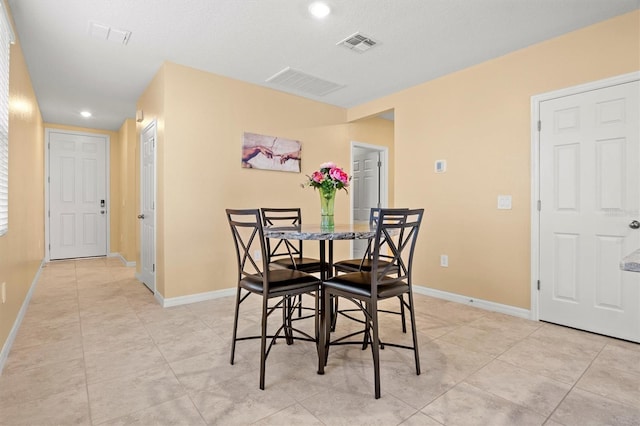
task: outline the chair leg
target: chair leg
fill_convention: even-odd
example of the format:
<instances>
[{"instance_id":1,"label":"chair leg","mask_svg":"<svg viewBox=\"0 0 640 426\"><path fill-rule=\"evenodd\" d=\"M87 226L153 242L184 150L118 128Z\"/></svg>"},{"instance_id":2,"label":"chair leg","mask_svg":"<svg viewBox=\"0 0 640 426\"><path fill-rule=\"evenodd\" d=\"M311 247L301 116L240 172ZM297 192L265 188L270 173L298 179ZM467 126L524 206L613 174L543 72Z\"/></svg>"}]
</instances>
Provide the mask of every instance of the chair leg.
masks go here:
<instances>
[{"instance_id":1,"label":"chair leg","mask_svg":"<svg viewBox=\"0 0 640 426\"><path fill-rule=\"evenodd\" d=\"M374 377L375 395L375 399L379 399L381 395L380 388L380 363L379 354L380 346L378 330L378 315L376 303L370 303L369 305L371 309L370 312L371 317L372 339L371 345L373 357L374 369Z\"/></svg>"},{"instance_id":2,"label":"chair leg","mask_svg":"<svg viewBox=\"0 0 640 426\"><path fill-rule=\"evenodd\" d=\"M234 364L235 346L236 348L237 331L239 314L239 310L241 297L241 288L238 286L237 293L234 320L232 339L231 353L230 358L230 364L232 365Z\"/></svg>"},{"instance_id":3,"label":"chair leg","mask_svg":"<svg viewBox=\"0 0 640 426\"><path fill-rule=\"evenodd\" d=\"M414 305L412 291L410 290L408 294L409 304L409 309L411 324L412 333L413 341L414 354L416 369L416 374L419 375L421 374L419 355L418 345L417 334L415 319Z\"/></svg>"},{"instance_id":4,"label":"chair leg","mask_svg":"<svg viewBox=\"0 0 640 426\"><path fill-rule=\"evenodd\" d=\"M291 345L295 342L293 340L292 323L292 318L293 312L295 308L292 304L292 300L291 296L284 296L282 311L283 315L283 321L285 338L287 345ZM295 301L295 295L294 298Z\"/></svg>"},{"instance_id":5,"label":"chair leg","mask_svg":"<svg viewBox=\"0 0 640 426\"><path fill-rule=\"evenodd\" d=\"M322 342L321 343L321 350L319 362L321 366L320 371L324 372L324 366L326 366L328 361L328 355L330 347L330 337L332 317L332 313L331 309L333 305L332 301L333 297L330 292L326 292L322 297L323 301L322 312L322 319L320 329ZM336 300L337 296L335 296Z\"/></svg>"},{"instance_id":6,"label":"chair leg","mask_svg":"<svg viewBox=\"0 0 640 426\"><path fill-rule=\"evenodd\" d=\"M261 325L261 343L260 376L260 389L263 390L265 389L265 376L266 354L266 347L267 325L267 316L268 308L267 304L268 300L264 295L263 298L262 314Z\"/></svg>"},{"instance_id":7,"label":"chair leg","mask_svg":"<svg viewBox=\"0 0 640 426\"><path fill-rule=\"evenodd\" d=\"M400 302L400 310L402 325L402 332L406 334L406 321L405 310L404 299L403 295L399 295L398 297Z\"/></svg>"}]
</instances>

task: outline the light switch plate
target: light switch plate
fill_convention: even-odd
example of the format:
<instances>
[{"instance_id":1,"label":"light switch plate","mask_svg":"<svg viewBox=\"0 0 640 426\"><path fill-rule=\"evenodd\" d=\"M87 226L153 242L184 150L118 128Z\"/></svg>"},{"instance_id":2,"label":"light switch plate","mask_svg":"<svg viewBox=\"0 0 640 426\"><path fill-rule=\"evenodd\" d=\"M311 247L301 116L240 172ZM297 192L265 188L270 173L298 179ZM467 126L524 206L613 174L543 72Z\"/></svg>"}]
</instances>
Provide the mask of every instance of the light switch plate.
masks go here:
<instances>
[{"instance_id":1,"label":"light switch plate","mask_svg":"<svg viewBox=\"0 0 640 426\"><path fill-rule=\"evenodd\" d=\"M508 210L512 209L512 196L510 195L498 195L498 199L497 206L498 209L503 209Z\"/></svg>"}]
</instances>

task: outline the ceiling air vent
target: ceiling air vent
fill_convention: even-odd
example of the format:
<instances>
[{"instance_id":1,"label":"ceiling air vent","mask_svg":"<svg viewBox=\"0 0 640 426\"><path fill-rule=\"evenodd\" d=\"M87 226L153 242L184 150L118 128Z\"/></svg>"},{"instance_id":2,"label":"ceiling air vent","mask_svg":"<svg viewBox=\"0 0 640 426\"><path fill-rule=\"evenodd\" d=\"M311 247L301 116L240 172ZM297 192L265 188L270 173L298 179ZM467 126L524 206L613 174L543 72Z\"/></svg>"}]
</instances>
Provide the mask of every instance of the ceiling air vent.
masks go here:
<instances>
[{"instance_id":1,"label":"ceiling air vent","mask_svg":"<svg viewBox=\"0 0 640 426\"><path fill-rule=\"evenodd\" d=\"M270 83L279 87L290 91L318 96L323 96L336 90L343 88L345 86L322 79L296 70L289 67L287 67L266 80L266 82Z\"/></svg>"},{"instance_id":2,"label":"ceiling air vent","mask_svg":"<svg viewBox=\"0 0 640 426\"><path fill-rule=\"evenodd\" d=\"M378 42L367 36L360 33L356 33L337 43L337 45L341 45L359 53L362 53L370 49L378 44Z\"/></svg>"}]
</instances>

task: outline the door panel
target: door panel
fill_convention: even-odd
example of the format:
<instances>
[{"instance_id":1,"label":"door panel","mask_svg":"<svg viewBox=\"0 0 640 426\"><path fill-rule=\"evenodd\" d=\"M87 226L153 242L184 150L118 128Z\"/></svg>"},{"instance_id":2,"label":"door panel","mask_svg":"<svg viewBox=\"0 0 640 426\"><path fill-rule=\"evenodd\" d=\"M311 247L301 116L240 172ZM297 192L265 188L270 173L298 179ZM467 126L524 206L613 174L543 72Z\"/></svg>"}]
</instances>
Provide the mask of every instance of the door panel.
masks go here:
<instances>
[{"instance_id":1,"label":"door panel","mask_svg":"<svg viewBox=\"0 0 640 426\"><path fill-rule=\"evenodd\" d=\"M355 147L354 152L352 175L353 204L354 202L353 212L354 222L368 223L370 216L370 208L380 206L380 182L379 167L380 155L379 151L365 148ZM363 256L367 246L367 240L353 240L353 257L356 258Z\"/></svg>"},{"instance_id":2,"label":"door panel","mask_svg":"<svg viewBox=\"0 0 640 426\"><path fill-rule=\"evenodd\" d=\"M155 144L156 132L155 121L145 128L141 135L140 145L141 153L141 215L140 219L141 231L141 268L140 279L151 291L155 292Z\"/></svg>"},{"instance_id":3,"label":"door panel","mask_svg":"<svg viewBox=\"0 0 640 426\"><path fill-rule=\"evenodd\" d=\"M49 132L49 254L50 259L62 259L107 255L107 162L107 137L102 135L89 135L59 132ZM104 199L104 205L100 204Z\"/></svg>"},{"instance_id":4,"label":"door panel","mask_svg":"<svg viewBox=\"0 0 640 426\"><path fill-rule=\"evenodd\" d=\"M539 313L540 319L629 340L640 342L640 274L621 271L619 265L621 258L640 247L640 232L629 228L628 224L640 217L639 93L640 87L637 81L540 102L541 129L540 134L540 196L542 204L540 215L540 295Z\"/></svg>"}]
</instances>

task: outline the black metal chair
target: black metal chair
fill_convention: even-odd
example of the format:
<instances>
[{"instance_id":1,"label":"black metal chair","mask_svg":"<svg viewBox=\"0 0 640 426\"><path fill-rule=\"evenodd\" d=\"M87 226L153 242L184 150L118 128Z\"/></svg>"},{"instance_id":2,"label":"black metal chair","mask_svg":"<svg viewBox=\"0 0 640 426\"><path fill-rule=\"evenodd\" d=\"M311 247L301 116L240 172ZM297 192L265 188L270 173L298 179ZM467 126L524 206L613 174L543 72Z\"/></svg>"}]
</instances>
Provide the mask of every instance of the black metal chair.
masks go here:
<instances>
[{"instance_id":1,"label":"black metal chair","mask_svg":"<svg viewBox=\"0 0 640 426\"><path fill-rule=\"evenodd\" d=\"M234 364L236 342L251 339L261 339L260 366L260 390L265 388L265 371L266 359L274 343L279 339L285 339L288 344L292 344L295 339L318 342L318 332L319 292L321 281L312 275L297 270L287 269L269 269L266 244L259 209L237 210L227 209L226 213L233 237L236 250L238 266L238 279L230 362ZM251 294L262 296L261 334L257 335L237 337L240 306ZM313 293L316 303L314 337L294 327L292 316L294 309L291 298L307 293ZM267 322L270 315L277 311L282 311L282 322L273 334L268 334ZM258 251L261 255L261 260L256 260L252 253ZM268 305L271 299L277 300L273 306ZM268 346L266 339L270 339Z\"/></svg>"},{"instance_id":2,"label":"black metal chair","mask_svg":"<svg viewBox=\"0 0 640 426\"><path fill-rule=\"evenodd\" d=\"M371 272L359 271L334 276L323 283L324 301L320 341L319 373L323 373L328 360L328 353L331 345L352 344L362 345L362 341L352 341L348 339L360 333L365 333L365 340L370 340L374 366L375 399L380 398L380 366L379 351L382 343L379 338L378 307L379 301L405 294L408 298L402 300L409 314L412 333L413 346L403 345L384 341L384 345L412 350L414 352L416 375L420 375L420 368L411 275L415 246L424 210L420 209L407 210L403 209L380 209L375 236L373 240ZM332 297L343 298L352 302L363 312L366 324L364 330L331 340L329 315ZM389 250L392 257L386 267L381 264L381 251Z\"/></svg>"},{"instance_id":3,"label":"black metal chair","mask_svg":"<svg viewBox=\"0 0 640 426\"><path fill-rule=\"evenodd\" d=\"M334 263L334 269L336 273L363 272L370 272L372 268L373 262L372 243L374 238L369 238L365 252L361 258L356 258L339 261ZM380 309L379 312L383 312L387 313L396 314L401 316L402 330L406 334L406 326L404 294L398 296L400 302L399 304L400 308L399 311L393 311ZM352 320L360 322L361 320L354 318L350 313L354 311L359 311L359 309L354 309L338 310L336 306L336 314L332 319L332 330L335 329L335 322L337 319L337 315L342 315ZM380 252L379 267L386 267L393 263L393 257L383 250ZM377 222L380 208L371 208L369 220L369 225L374 226ZM394 271L399 272L398 265L392 265ZM382 241L382 247L386 243Z\"/></svg>"},{"instance_id":4,"label":"black metal chair","mask_svg":"<svg viewBox=\"0 0 640 426\"><path fill-rule=\"evenodd\" d=\"M321 272L322 265L319 259L306 257L303 256L303 244L302 240L295 242L287 240L277 240L277 243L267 238L267 250L270 262L273 266L278 267L297 270L309 273ZM302 224L301 208L261 208L262 218L264 226L276 226L280 227L291 226L295 227Z\"/></svg>"}]
</instances>

